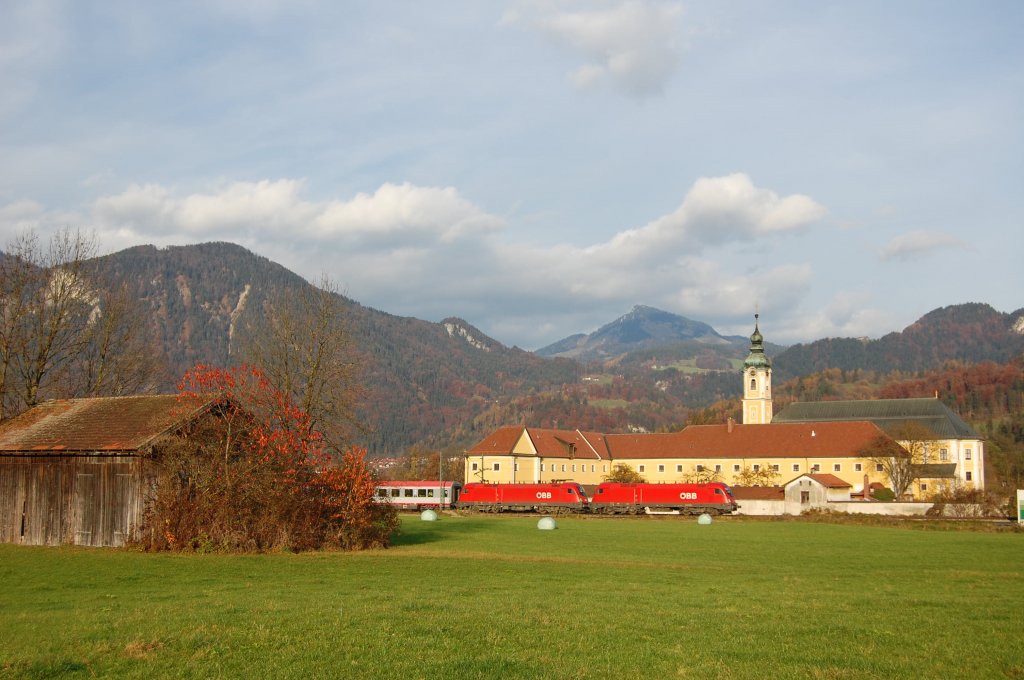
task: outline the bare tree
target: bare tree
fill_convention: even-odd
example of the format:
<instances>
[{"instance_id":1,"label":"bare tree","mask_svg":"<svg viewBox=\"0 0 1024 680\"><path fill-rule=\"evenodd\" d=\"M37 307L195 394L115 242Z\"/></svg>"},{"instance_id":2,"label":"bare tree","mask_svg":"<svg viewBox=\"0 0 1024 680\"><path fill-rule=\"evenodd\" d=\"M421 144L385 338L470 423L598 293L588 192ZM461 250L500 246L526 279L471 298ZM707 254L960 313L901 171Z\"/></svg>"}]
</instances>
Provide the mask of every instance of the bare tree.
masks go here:
<instances>
[{"instance_id":1,"label":"bare tree","mask_svg":"<svg viewBox=\"0 0 1024 680\"><path fill-rule=\"evenodd\" d=\"M107 282L98 286L99 303L93 308L83 334L82 347L71 374L68 391L76 396L121 396L153 390L160 376L166 374L166 361L161 353L154 351L159 345L145 316L139 308L139 303L125 283Z\"/></svg>"},{"instance_id":2,"label":"bare tree","mask_svg":"<svg viewBox=\"0 0 1024 680\"><path fill-rule=\"evenodd\" d=\"M9 339L5 396L14 396L6 406L14 412L36 405L50 389L60 383L81 348L89 310L94 302L83 278L84 261L96 254L97 242L93 235L65 229L55 234L44 247L34 232L26 232L13 241L4 260L6 281L10 270L10 293L19 299L5 299L4 304L10 307L12 314Z\"/></svg>"},{"instance_id":3,"label":"bare tree","mask_svg":"<svg viewBox=\"0 0 1024 680\"><path fill-rule=\"evenodd\" d=\"M360 429L355 410L361 393L358 356L351 338L342 298L336 284L325 274L315 286L301 286L278 290L268 297L260 315L251 315L245 334L240 338L236 354L244 361L258 366L275 386L293 399L310 417L310 425L322 433L331 448L339 452L348 444L354 432Z\"/></svg>"},{"instance_id":4,"label":"bare tree","mask_svg":"<svg viewBox=\"0 0 1024 680\"><path fill-rule=\"evenodd\" d=\"M95 259L99 244L94 234L64 228L44 243L31 231L21 234L9 243L0 264L0 418L10 417L46 399L135 393L149 384L160 366L136 303L122 285L106 290Z\"/></svg>"},{"instance_id":5,"label":"bare tree","mask_svg":"<svg viewBox=\"0 0 1024 680\"><path fill-rule=\"evenodd\" d=\"M614 465L610 473L602 478L604 482L621 483L646 483L646 478L629 465L624 463L619 463Z\"/></svg>"},{"instance_id":6,"label":"bare tree","mask_svg":"<svg viewBox=\"0 0 1024 680\"><path fill-rule=\"evenodd\" d=\"M742 486L773 486L777 481L781 474L776 471L770 463L766 462L750 467L744 466L742 470L735 474L735 479L738 484Z\"/></svg>"},{"instance_id":7,"label":"bare tree","mask_svg":"<svg viewBox=\"0 0 1024 680\"><path fill-rule=\"evenodd\" d=\"M888 435L879 435L859 451L860 455L881 469L888 479L895 497L900 500L919 476L919 466L926 461L926 456L936 437L932 431L919 423L912 421L905 421L889 429Z\"/></svg>"}]
</instances>

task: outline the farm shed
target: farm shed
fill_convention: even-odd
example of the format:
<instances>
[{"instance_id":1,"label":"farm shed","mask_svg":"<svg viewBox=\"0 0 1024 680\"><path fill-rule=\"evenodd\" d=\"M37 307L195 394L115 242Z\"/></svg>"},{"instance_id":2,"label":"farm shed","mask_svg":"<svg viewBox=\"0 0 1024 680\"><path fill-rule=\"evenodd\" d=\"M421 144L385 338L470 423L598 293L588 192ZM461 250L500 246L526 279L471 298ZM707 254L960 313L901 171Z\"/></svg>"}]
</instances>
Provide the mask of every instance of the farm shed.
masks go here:
<instances>
[{"instance_id":1,"label":"farm shed","mask_svg":"<svg viewBox=\"0 0 1024 680\"><path fill-rule=\"evenodd\" d=\"M47 401L0 425L0 542L39 545L75 544L93 546L122 546L141 522L151 473L150 455L160 440L207 410L209 403L202 399L182 400L176 395L161 395L60 400Z\"/></svg>"},{"instance_id":2,"label":"farm shed","mask_svg":"<svg viewBox=\"0 0 1024 680\"><path fill-rule=\"evenodd\" d=\"M851 485L843 480L831 474L803 474L784 485L787 510L793 514L798 514L806 509L825 507L828 502L851 501ZM794 513L789 509L794 506L798 508Z\"/></svg>"}]
</instances>

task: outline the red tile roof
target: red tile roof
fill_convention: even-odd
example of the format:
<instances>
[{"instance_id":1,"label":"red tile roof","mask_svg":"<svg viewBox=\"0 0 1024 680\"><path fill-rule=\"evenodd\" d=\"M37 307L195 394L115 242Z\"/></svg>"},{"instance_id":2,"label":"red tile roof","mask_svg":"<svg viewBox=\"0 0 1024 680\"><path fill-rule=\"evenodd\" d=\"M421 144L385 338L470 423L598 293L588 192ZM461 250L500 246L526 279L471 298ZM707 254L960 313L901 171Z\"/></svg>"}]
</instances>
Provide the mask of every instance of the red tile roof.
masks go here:
<instances>
[{"instance_id":1,"label":"red tile roof","mask_svg":"<svg viewBox=\"0 0 1024 680\"><path fill-rule=\"evenodd\" d=\"M47 401L14 418L0 424L0 454L43 455L59 455L63 453L129 453L141 450L157 437L179 424L188 420L206 408L210 402L201 399L183 400L176 395L113 397Z\"/></svg>"},{"instance_id":2,"label":"red tile roof","mask_svg":"<svg viewBox=\"0 0 1024 680\"><path fill-rule=\"evenodd\" d=\"M604 435L613 460L670 458L685 457L681 452L684 448L684 436L685 430L672 433L616 434Z\"/></svg>"},{"instance_id":3,"label":"red tile roof","mask_svg":"<svg viewBox=\"0 0 1024 680\"><path fill-rule=\"evenodd\" d=\"M589 436L577 430L529 429L527 431L539 455L545 458L567 458L595 460L608 457L601 455L601 451L605 448L600 434L589 433ZM593 443L589 438L595 439Z\"/></svg>"},{"instance_id":4,"label":"red tile roof","mask_svg":"<svg viewBox=\"0 0 1024 680\"><path fill-rule=\"evenodd\" d=\"M675 433L607 434L566 430L514 427L502 427L467 451L467 455L509 455L524 430L541 457L568 458L570 445L575 445L575 458L613 460L660 459L714 459L829 458L860 457L858 451L884 432L875 425L865 421L752 425L711 425L691 426Z\"/></svg>"},{"instance_id":5,"label":"red tile roof","mask_svg":"<svg viewBox=\"0 0 1024 680\"><path fill-rule=\"evenodd\" d=\"M467 451L467 454L478 455L486 455L490 454L495 455L510 454L521 436L525 428L522 426L506 426L500 428L491 434Z\"/></svg>"},{"instance_id":6,"label":"red tile roof","mask_svg":"<svg viewBox=\"0 0 1024 680\"><path fill-rule=\"evenodd\" d=\"M689 458L785 458L792 457L825 458L860 457L858 451L883 433L876 425L865 421L831 422L744 425L704 425L687 427L679 434L678 447L672 451L672 457Z\"/></svg>"},{"instance_id":7,"label":"red tile roof","mask_svg":"<svg viewBox=\"0 0 1024 680\"><path fill-rule=\"evenodd\" d=\"M521 426L506 426L499 429L468 450L466 455L509 455L525 431L539 456L545 458L608 459L607 448L604 442L604 436L599 433L586 433L576 430L567 430L536 428L525 428Z\"/></svg>"},{"instance_id":8,"label":"red tile roof","mask_svg":"<svg viewBox=\"0 0 1024 680\"><path fill-rule=\"evenodd\" d=\"M732 486L731 489L736 500L785 500L785 489L781 486L755 487L736 486Z\"/></svg>"},{"instance_id":9,"label":"red tile roof","mask_svg":"<svg viewBox=\"0 0 1024 680\"><path fill-rule=\"evenodd\" d=\"M836 476L831 474L808 474L802 475L812 479L815 481L828 488L852 488L852 485L848 483Z\"/></svg>"}]
</instances>

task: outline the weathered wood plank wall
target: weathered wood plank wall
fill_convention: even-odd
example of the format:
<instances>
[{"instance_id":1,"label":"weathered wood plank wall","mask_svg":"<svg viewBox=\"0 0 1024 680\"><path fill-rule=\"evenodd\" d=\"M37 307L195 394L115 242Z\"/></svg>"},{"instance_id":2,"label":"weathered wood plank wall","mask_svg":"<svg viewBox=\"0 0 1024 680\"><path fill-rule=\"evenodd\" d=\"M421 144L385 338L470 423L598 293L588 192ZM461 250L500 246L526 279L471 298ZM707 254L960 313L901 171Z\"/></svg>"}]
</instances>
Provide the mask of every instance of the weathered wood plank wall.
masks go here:
<instances>
[{"instance_id":1,"label":"weathered wood plank wall","mask_svg":"<svg viewBox=\"0 0 1024 680\"><path fill-rule=\"evenodd\" d=\"M49 456L0 456L0 542L38 545L72 544L94 546L122 546L141 525L147 487L147 459L135 456Z\"/></svg>"}]
</instances>

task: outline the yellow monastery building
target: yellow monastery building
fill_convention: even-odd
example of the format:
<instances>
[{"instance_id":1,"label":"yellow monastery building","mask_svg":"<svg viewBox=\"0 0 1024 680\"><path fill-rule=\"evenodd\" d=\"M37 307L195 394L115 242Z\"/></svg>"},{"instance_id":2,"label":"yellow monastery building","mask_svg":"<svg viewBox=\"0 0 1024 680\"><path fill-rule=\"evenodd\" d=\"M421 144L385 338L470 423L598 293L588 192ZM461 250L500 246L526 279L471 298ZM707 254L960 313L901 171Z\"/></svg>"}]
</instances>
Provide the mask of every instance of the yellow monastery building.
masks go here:
<instances>
[{"instance_id":1,"label":"yellow monastery building","mask_svg":"<svg viewBox=\"0 0 1024 680\"><path fill-rule=\"evenodd\" d=\"M909 492L921 498L948 486L984 488L984 451L981 437L937 399L907 399L794 403L774 415L771 392L771 360L764 354L763 339L756 322L749 354L743 366L743 424L689 426L678 432L653 434L615 434L512 426L500 428L465 453L465 482L526 483L566 481L598 485L618 464L627 464L651 483L717 480L738 486L754 472L765 470L777 485L807 474L829 474L850 485L855 495L873 483L890 486L882 465L864 458L859 452L897 426L910 421L927 427L934 437L919 447L918 476Z\"/></svg>"}]
</instances>

